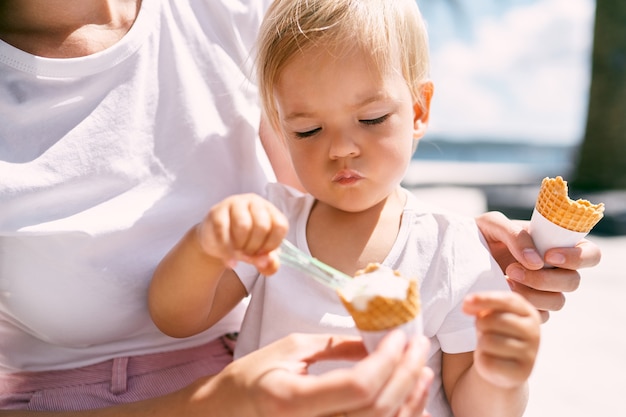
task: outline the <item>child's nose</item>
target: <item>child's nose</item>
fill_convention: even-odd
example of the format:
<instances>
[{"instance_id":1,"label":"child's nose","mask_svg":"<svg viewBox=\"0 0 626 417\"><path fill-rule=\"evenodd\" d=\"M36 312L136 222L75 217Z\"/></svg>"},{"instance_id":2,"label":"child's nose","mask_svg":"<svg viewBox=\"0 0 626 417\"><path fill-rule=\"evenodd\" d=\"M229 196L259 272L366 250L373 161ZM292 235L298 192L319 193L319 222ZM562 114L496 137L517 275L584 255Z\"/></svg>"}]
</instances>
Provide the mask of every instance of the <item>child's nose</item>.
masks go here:
<instances>
[{"instance_id":1,"label":"child's nose","mask_svg":"<svg viewBox=\"0 0 626 417\"><path fill-rule=\"evenodd\" d=\"M355 140L352 139L349 135L343 134L338 134L331 138L329 153L330 159L336 159L348 157L353 157L357 156L361 152Z\"/></svg>"}]
</instances>

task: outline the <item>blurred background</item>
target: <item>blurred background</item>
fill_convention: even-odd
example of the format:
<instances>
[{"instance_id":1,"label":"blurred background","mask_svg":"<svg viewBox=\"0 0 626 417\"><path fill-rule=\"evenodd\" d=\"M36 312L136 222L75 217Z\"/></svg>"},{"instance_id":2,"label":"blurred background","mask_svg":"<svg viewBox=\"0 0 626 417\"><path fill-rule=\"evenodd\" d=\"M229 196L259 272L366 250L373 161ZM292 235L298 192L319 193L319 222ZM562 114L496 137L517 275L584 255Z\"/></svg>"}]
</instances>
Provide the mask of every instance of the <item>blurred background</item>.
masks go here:
<instances>
[{"instance_id":1,"label":"blurred background","mask_svg":"<svg viewBox=\"0 0 626 417\"><path fill-rule=\"evenodd\" d=\"M569 182L571 197L605 201L607 214L594 231L606 235L626 235L626 1L613 0L417 0L427 22L431 47L431 74L435 87L429 131L415 155L415 160L441 163L419 165L410 171L405 181L407 186L426 186L446 184L478 186L485 192L488 206L519 218L528 218L541 177L560 175Z\"/></svg>"},{"instance_id":2,"label":"blurred background","mask_svg":"<svg viewBox=\"0 0 626 417\"><path fill-rule=\"evenodd\" d=\"M626 405L621 397L626 385L626 335L623 329L626 318L626 274L621 260L626 258L626 0L416 0L428 24L431 50L431 74L435 87L429 131L420 143L404 184L424 198L451 209L473 215L488 210L499 210L513 218L530 219L542 177L560 175L569 183L570 197L605 203L605 216L588 237L602 249L603 259L597 267L581 270L582 280L579 290L568 295L566 306L542 326L542 344L538 361L531 380L531 398L525 417L555 416L582 417L605 415L626 416Z\"/></svg>"}]
</instances>

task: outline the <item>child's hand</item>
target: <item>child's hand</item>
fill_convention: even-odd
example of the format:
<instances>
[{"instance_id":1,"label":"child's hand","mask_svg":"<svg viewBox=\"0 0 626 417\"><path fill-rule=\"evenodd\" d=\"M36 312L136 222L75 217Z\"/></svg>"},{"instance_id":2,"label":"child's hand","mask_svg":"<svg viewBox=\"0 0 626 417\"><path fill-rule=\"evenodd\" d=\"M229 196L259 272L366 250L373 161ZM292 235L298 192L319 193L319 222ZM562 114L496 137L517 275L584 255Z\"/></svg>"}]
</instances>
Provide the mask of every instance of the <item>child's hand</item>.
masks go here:
<instances>
[{"instance_id":1,"label":"child's hand","mask_svg":"<svg viewBox=\"0 0 626 417\"><path fill-rule=\"evenodd\" d=\"M220 259L227 265L233 267L239 260L254 264L262 274L269 275L275 273L278 267L278 261L276 256L272 251L278 248L288 229L288 222L284 215L270 202L255 194L242 194L228 197L212 207L203 221L197 228L199 241L202 248L208 255Z\"/></svg>"},{"instance_id":2,"label":"child's hand","mask_svg":"<svg viewBox=\"0 0 626 417\"><path fill-rule=\"evenodd\" d=\"M493 291L472 294L466 297L463 307L465 313L475 316L478 340L476 349L474 353L474 365L479 375L492 384L504 388L511 388L518 387L526 382L533 368L538 351L540 335L540 326L541 320L538 311L525 299L517 293L498 292Z\"/></svg>"}]
</instances>

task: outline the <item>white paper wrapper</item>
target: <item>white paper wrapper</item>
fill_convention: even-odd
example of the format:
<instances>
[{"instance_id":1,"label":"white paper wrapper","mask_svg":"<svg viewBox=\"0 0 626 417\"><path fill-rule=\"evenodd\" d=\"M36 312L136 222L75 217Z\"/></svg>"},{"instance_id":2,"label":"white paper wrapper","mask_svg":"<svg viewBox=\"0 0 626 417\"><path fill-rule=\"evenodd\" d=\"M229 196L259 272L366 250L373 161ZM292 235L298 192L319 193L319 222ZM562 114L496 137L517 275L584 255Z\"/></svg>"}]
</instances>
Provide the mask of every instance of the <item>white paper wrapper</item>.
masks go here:
<instances>
[{"instance_id":1,"label":"white paper wrapper","mask_svg":"<svg viewBox=\"0 0 626 417\"><path fill-rule=\"evenodd\" d=\"M379 331L367 331L359 330L368 352L373 352L377 347L380 341L392 330L400 329L404 331L408 338L423 334L423 329L422 314L420 313L415 319L404 324L390 329Z\"/></svg>"},{"instance_id":2,"label":"white paper wrapper","mask_svg":"<svg viewBox=\"0 0 626 417\"><path fill-rule=\"evenodd\" d=\"M566 229L551 222L542 215L535 209L530 220L529 231L532 238L542 258L547 250L551 248L562 247L573 247L589 233L585 232L577 232Z\"/></svg>"}]
</instances>

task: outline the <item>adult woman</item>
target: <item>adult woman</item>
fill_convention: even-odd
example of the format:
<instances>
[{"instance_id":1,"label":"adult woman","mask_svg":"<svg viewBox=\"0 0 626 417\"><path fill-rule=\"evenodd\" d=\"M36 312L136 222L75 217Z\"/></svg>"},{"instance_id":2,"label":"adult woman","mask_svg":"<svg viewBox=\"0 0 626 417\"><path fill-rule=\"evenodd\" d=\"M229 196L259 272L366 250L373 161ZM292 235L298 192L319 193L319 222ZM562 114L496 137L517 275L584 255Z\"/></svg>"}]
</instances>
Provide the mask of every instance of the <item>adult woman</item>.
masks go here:
<instances>
[{"instance_id":1,"label":"adult woman","mask_svg":"<svg viewBox=\"0 0 626 417\"><path fill-rule=\"evenodd\" d=\"M97 415L137 415L152 413L193 415L199 413L251 415L275 404L271 415L325 415L336 411L383 410L377 414L416 413L429 377L417 359L425 347L415 340L406 350L402 339L391 339L378 355L365 359L350 373L312 380L299 374L303 363L331 356L363 357L361 345L328 337L295 336L242 362L238 361L210 379L229 359L225 334L237 330L242 309L234 311L212 331L184 341L164 337L150 324L144 294L154 266L179 237L212 203L233 192L260 191L273 172L256 137L259 117L254 86L249 81L249 49L265 6L262 2L95 0L9 0L0 4L0 123L0 199L3 209L0 218L0 367L5 407L64 410L100 408ZM84 370L104 363L106 377L96 382L110 387L104 397L86 391L68 393L50 382L68 370ZM494 244L501 240L516 248L533 247L523 237L517 238L510 223L485 217L484 230ZM589 244L586 250L573 261L594 263L599 251ZM169 384L137 384L154 376ZM280 179L289 171L274 163ZM270 158L279 149L267 142ZM181 352L197 360L180 362ZM284 396L290 392L297 396L294 402ZM312 407L294 411L295 404ZM123 402L131 405L101 408Z\"/></svg>"}]
</instances>

